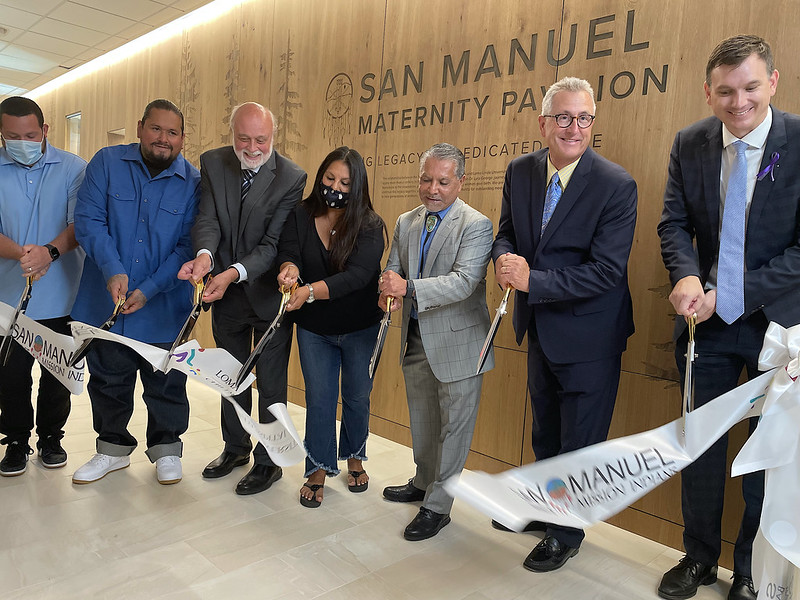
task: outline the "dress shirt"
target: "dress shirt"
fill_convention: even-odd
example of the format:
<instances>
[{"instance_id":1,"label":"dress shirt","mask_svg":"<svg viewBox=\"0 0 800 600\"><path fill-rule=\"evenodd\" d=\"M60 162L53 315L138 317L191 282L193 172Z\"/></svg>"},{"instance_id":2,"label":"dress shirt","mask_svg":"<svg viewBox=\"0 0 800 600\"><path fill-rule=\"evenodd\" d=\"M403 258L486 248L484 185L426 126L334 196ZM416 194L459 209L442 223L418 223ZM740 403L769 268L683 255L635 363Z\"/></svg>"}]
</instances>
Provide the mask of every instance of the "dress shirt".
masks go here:
<instances>
[{"instance_id":1,"label":"dress shirt","mask_svg":"<svg viewBox=\"0 0 800 600\"><path fill-rule=\"evenodd\" d=\"M547 177L546 181L548 185L551 180L554 173L558 172L560 184L563 192L566 188L580 160L580 156L578 159L559 170L554 167L548 154L547 167Z\"/></svg>"},{"instance_id":2,"label":"dress shirt","mask_svg":"<svg viewBox=\"0 0 800 600\"><path fill-rule=\"evenodd\" d=\"M72 314L74 318L92 325L100 325L114 308L106 286L107 280L117 274L127 274L129 294L138 288L148 298L145 306L134 313L121 316L111 331L146 343L164 343L173 341L191 309L192 289L189 283L177 279L176 275L182 264L192 258L190 231L196 214L200 191L200 172L179 154L169 167L152 178L141 156L139 144L105 147L94 156L87 167L85 180L79 191L75 211L76 237L87 253L80 289Z\"/></svg>"},{"instance_id":3,"label":"dress shirt","mask_svg":"<svg viewBox=\"0 0 800 600\"><path fill-rule=\"evenodd\" d=\"M747 219L757 180L757 175L761 167L767 139L772 123L772 110L770 105L766 118L755 129L740 139L748 144L745 154L747 163L746 209L748 214L745 218L745 232L747 225ZM720 194L719 221L721 230L728 179L736 156L736 151L733 143L739 139L734 135L722 124L722 136L723 148L720 172ZM718 264L717 256L710 271L708 280L704 289L712 289L716 287Z\"/></svg>"},{"instance_id":4,"label":"dress shirt","mask_svg":"<svg viewBox=\"0 0 800 600\"><path fill-rule=\"evenodd\" d=\"M4 148L0 148L0 232L20 245L32 244L43 245L52 241L71 223L78 190L83 179L86 162L73 154L58 149L46 143L44 156L31 167L22 166L11 158ZM35 320L62 317L69 314L77 293L84 253L78 248L64 254L50 266L45 276L34 284L26 315ZM0 301L16 307L24 288L25 282L18 260L0 258Z\"/></svg>"}]
</instances>

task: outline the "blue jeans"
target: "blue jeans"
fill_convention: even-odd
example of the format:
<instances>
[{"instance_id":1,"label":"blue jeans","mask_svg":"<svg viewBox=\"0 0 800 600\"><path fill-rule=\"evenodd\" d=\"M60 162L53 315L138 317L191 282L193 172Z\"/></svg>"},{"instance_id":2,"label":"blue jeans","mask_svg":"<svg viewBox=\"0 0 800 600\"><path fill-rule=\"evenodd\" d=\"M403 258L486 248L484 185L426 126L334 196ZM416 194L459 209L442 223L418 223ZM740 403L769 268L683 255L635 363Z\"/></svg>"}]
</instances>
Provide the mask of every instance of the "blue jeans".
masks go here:
<instances>
[{"instance_id":1,"label":"blue jeans","mask_svg":"<svg viewBox=\"0 0 800 600\"><path fill-rule=\"evenodd\" d=\"M307 453L305 477L322 468L331 476L338 475L335 426L340 375L341 381L342 412L338 456L338 460L355 459L366 460L366 443L369 425L369 405L372 382L368 374L369 361L377 337L379 324L351 333L332 335L319 335L297 326L297 337L301 367L305 381L306 417L305 445Z\"/></svg>"}]
</instances>

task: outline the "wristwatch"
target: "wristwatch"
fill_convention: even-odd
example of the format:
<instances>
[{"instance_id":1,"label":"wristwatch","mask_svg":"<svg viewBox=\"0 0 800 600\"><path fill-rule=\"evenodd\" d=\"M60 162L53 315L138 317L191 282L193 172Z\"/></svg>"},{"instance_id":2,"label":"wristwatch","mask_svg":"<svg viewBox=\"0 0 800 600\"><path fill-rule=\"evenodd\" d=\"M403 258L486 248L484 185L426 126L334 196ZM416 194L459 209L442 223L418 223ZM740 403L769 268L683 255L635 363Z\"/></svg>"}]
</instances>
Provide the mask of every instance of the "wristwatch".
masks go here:
<instances>
[{"instance_id":1,"label":"wristwatch","mask_svg":"<svg viewBox=\"0 0 800 600\"><path fill-rule=\"evenodd\" d=\"M309 292L309 296L307 300L306 299L306 303L313 303L315 300L315 298L312 284L308 283L310 284L306 284L307 289L308 288Z\"/></svg>"},{"instance_id":2,"label":"wristwatch","mask_svg":"<svg viewBox=\"0 0 800 600\"><path fill-rule=\"evenodd\" d=\"M54 246L50 244L44 244L44 246L48 251L50 255L52 261L56 261L60 256L60 251Z\"/></svg>"}]
</instances>

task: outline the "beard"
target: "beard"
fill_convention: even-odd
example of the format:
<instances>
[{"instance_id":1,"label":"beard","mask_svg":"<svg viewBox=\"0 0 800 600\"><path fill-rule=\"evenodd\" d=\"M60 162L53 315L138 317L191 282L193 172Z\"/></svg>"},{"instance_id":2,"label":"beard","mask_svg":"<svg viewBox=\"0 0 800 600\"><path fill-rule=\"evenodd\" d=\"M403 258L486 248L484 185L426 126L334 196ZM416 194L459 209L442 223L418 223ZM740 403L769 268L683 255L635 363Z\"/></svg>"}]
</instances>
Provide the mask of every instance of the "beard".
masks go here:
<instances>
[{"instance_id":1,"label":"beard","mask_svg":"<svg viewBox=\"0 0 800 600\"><path fill-rule=\"evenodd\" d=\"M257 169L267 162L271 155L273 150L273 144L271 143L267 153L260 152L257 156L253 157L247 156L243 150L234 149L235 154L240 161L242 168L253 170Z\"/></svg>"}]
</instances>

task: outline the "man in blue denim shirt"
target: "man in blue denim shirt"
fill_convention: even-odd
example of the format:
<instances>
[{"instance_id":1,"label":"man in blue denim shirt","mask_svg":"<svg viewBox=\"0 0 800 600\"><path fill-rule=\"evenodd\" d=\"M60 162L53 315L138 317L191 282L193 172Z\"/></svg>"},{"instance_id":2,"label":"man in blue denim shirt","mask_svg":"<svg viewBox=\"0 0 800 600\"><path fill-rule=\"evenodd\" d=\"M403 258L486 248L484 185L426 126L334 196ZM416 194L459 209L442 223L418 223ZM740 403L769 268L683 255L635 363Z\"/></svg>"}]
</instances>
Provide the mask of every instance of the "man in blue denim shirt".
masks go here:
<instances>
[{"instance_id":1,"label":"man in blue denim shirt","mask_svg":"<svg viewBox=\"0 0 800 600\"><path fill-rule=\"evenodd\" d=\"M183 114L168 100L151 101L137 127L138 144L113 146L100 150L89 163L75 209L75 236L87 254L79 291L72 314L75 320L98 326L111 314L118 298L126 298L121 314L111 332L169 349L191 308L192 286L175 278L180 266L192 257L190 233L199 200L200 172L180 155L184 137ZM74 473L72 482L80 484L94 482L112 471L127 467L137 443L127 428L133 409L133 396L137 370L144 386L143 398L148 410L147 457L155 463L159 484L177 483L182 477L180 436L188 427L189 408L185 388L185 375L173 370L165 374L157 371L128 346L96 339L86 357L90 377L87 387L92 405L94 428L98 435L96 455Z\"/></svg>"}]
</instances>

